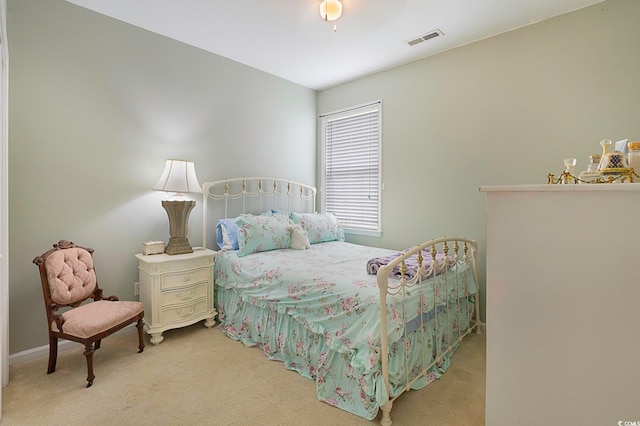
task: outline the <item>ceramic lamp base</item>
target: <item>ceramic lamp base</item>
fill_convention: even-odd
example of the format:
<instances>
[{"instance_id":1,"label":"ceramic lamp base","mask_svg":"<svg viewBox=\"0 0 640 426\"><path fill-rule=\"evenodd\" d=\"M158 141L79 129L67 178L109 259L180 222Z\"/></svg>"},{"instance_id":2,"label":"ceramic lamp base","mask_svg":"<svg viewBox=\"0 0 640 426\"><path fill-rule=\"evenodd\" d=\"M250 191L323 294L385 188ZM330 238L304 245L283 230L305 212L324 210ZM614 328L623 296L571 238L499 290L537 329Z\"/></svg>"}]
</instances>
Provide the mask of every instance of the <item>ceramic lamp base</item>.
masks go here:
<instances>
[{"instance_id":1,"label":"ceramic lamp base","mask_svg":"<svg viewBox=\"0 0 640 426\"><path fill-rule=\"evenodd\" d=\"M165 248L165 254L174 255L188 253L192 253L193 250L188 241L187 234L188 222L188 218L191 211L195 206L195 200L184 200L180 201L162 201L162 205L169 217L170 233L169 243Z\"/></svg>"}]
</instances>

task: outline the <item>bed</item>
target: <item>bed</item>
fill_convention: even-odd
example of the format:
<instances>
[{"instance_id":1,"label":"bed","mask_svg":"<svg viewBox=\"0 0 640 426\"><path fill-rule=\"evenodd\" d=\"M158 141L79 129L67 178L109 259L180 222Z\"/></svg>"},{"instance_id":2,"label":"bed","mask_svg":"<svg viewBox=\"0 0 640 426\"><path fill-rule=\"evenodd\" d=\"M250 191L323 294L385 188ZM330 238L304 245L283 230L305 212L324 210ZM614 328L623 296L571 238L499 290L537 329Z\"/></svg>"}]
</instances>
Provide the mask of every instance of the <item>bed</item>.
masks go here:
<instances>
[{"instance_id":1,"label":"bed","mask_svg":"<svg viewBox=\"0 0 640 426\"><path fill-rule=\"evenodd\" d=\"M221 329L231 338L261 349L267 358L283 362L285 367L315 381L317 399L372 421L382 411L380 423L384 426L391 425L390 413L394 400L405 391L422 388L440 377L450 364L450 358L464 337L473 332L480 333L479 306L477 292L476 242L467 238L448 237L431 240L402 251L356 245L344 241L344 232L332 214L315 212L316 188L292 181L259 177L230 179L203 183L203 245L218 251L215 264L215 302ZM307 234L310 244L305 250L290 249L285 230L291 223L298 224Z\"/></svg>"}]
</instances>

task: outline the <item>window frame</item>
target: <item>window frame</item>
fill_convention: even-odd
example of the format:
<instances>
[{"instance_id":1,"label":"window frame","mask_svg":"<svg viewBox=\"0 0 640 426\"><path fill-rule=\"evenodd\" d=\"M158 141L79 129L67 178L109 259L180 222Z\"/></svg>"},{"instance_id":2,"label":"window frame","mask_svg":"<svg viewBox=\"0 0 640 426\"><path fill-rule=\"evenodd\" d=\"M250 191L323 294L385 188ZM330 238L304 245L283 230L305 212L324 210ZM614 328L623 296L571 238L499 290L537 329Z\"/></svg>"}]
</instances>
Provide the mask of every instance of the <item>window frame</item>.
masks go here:
<instances>
[{"instance_id":1,"label":"window frame","mask_svg":"<svg viewBox=\"0 0 640 426\"><path fill-rule=\"evenodd\" d=\"M381 236L382 232L382 194L383 190L382 169L382 100L375 101L320 115L321 135L321 186L320 190L322 211L327 212L327 133L327 124L332 121L350 118L359 115L373 112L377 112L377 140L375 144L378 156L377 167L377 221L375 228L345 223L343 226L345 233L351 234L371 236Z\"/></svg>"}]
</instances>

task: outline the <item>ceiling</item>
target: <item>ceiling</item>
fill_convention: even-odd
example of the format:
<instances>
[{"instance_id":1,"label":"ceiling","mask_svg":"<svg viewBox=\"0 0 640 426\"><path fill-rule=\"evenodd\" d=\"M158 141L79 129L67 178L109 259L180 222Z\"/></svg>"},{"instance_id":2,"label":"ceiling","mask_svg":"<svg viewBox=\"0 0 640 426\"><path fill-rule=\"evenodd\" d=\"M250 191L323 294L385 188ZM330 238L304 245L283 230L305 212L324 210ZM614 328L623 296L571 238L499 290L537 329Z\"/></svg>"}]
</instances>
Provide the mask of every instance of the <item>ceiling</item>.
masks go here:
<instances>
[{"instance_id":1,"label":"ceiling","mask_svg":"<svg viewBox=\"0 0 640 426\"><path fill-rule=\"evenodd\" d=\"M343 0L343 15L337 22L337 31L333 31L333 24L322 19L319 12L319 0L66 0L73 3L128 23L214 53L316 90L321 90L366 75L412 61L598 3L604 0ZM405 42L439 29L444 35L410 46Z\"/></svg>"}]
</instances>

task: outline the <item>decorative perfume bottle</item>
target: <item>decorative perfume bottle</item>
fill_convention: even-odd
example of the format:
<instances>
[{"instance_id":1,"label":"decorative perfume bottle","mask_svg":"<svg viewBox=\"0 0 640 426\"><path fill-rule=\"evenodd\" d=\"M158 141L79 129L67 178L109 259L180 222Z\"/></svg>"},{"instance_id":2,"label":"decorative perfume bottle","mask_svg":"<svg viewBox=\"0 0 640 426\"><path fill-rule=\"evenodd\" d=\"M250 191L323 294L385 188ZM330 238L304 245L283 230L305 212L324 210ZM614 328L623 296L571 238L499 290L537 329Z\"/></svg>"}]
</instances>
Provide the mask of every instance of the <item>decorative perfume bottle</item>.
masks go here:
<instances>
[{"instance_id":1,"label":"decorative perfume bottle","mask_svg":"<svg viewBox=\"0 0 640 426\"><path fill-rule=\"evenodd\" d=\"M610 148L612 144L611 140L602 139L604 140L601 140L600 144L602 147L602 151L601 160L598 169L602 169L607 164L602 163L606 160L605 159L609 153Z\"/></svg>"},{"instance_id":2,"label":"decorative perfume bottle","mask_svg":"<svg viewBox=\"0 0 640 426\"><path fill-rule=\"evenodd\" d=\"M640 182L640 178L637 177L640 175L640 142L629 142L627 146L628 146L628 166L632 169L632 173L635 173L632 177L632 182Z\"/></svg>"},{"instance_id":3,"label":"decorative perfume bottle","mask_svg":"<svg viewBox=\"0 0 640 426\"><path fill-rule=\"evenodd\" d=\"M568 158L564 160L565 170L562 175L562 184L572 184L576 183L574 176L574 170L576 163L576 158Z\"/></svg>"},{"instance_id":4,"label":"decorative perfume bottle","mask_svg":"<svg viewBox=\"0 0 640 426\"><path fill-rule=\"evenodd\" d=\"M587 169L587 172L597 172L601 158L601 154L593 154L589 156L589 161Z\"/></svg>"},{"instance_id":5,"label":"decorative perfume bottle","mask_svg":"<svg viewBox=\"0 0 640 426\"><path fill-rule=\"evenodd\" d=\"M582 171L579 175L579 183L588 183L596 181L602 176L598 171L601 158L601 154L593 154L589 156L589 162L586 171Z\"/></svg>"}]
</instances>

